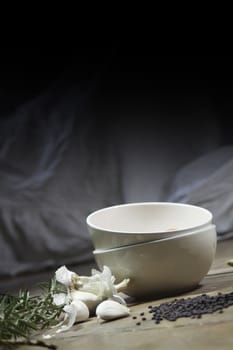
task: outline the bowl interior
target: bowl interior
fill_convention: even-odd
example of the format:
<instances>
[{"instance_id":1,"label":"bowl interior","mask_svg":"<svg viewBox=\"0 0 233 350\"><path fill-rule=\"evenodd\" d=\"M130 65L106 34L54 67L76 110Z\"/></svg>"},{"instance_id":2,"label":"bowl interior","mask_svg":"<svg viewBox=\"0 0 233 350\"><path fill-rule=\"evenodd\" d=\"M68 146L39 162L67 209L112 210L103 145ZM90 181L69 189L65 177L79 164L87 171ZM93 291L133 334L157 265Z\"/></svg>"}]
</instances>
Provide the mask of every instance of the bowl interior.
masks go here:
<instances>
[{"instance_id":1,"label":"bowl interior","mask_svg":"<svg viewBox=\"0 0 233 350\"><path fill-rule=\"evenodd\" d=\"M87 218L87 224L94 229L111 232L122 233L150 233L175 231L179 231L201 227L201 226L211 222L212 218L212 214L207 210L200 207L187 204L175 203L134 203L130 204L127 204L110 207L99 210L91 214Z\"/></svg>"}]
</instances>

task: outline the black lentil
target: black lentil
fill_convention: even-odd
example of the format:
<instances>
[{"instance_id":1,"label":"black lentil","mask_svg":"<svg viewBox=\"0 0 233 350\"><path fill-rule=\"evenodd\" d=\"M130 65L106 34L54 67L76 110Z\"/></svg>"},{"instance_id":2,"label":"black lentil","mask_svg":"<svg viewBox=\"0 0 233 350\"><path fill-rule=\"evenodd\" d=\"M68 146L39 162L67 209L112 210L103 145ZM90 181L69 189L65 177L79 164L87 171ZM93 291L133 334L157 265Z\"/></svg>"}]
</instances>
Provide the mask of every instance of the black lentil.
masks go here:
<instances>
[{"instance_id":1,"label":"black lentil","mask_svg":"<svg viewBox=\"0 0 233 350\"><path fill-rule=\"evenodd\" d=\"M211 295L203 294L195 297L189 298L191 297L186 298L176 299L170 302L161 303L160 305L156 306L148 305L148 313L151 313L151 319L158 325L163 319L173 322L180 318L184 317L193 319L196 318L200 319L204 314L211 314L215 312L222 313L224 312L223 309L233 305L233 292L227 293L219 293L215 295ZM143 316L146 314L142 311L139 316ZM143 322L147 317L142 317ZM135 325L140 325L141 323L139 322ZM136 315L132 318L136 319Z\"/></svg>"},{"instance_id":2,"label":"black lentil","mask_svg":"<svg viewBox=\"0 0 233 350\"><path fill-rule=\"evenodd\" d=\"M216 312L222 313L223 309L233 305L233 292L229 293L219 293L216 295L210 296L206 294L201 295L196 297L184 299L176 299L171 302L163 303L158 306L152 307L152 319L156 320L156 323L165 319L169 321L174 321L179 318L183 317L194 318L201 318L205 314L210 314Z\"/></svg>"}]
</instances>

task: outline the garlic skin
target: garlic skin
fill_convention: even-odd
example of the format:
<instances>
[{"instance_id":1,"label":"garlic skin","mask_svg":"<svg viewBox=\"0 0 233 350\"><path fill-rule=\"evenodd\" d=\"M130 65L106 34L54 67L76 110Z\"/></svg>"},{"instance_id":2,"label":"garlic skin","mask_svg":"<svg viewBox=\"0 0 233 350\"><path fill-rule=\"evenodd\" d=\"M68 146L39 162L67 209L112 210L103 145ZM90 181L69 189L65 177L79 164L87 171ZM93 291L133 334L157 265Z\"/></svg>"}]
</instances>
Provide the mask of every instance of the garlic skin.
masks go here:
<instances>
[{"instance_id":1,"label":"garlic skin","mask_svg":"<svg viewBox=\"0 0 233 350\"><path fill-rule=\"evenodd\" d=\"M96 309L96 316L100 319L107 321L116 319L124 317L129 316L130 312L129 308L124 305L112 300L105 300L98 305Z\"/></svg>"},{"instance_id":2,"label":"garlic skin","mask_svg":"<svg viewBox=\"0 0 233 350\"><path fill-rule=\"evenodd\" d=\"M66 304L70 303L69 302L69 296L68 298L67 294L63 293L55 293L57 294L53 294L53 302L56 306L60 306Z\"/></svg>"},{"instance_id":3,"label":"garlic skin","mask_svg":"<svg viewBox=\"0 0 233 350\"><path fill-rule=\"evenodd\" d=\"M67 287L71 285L72 284L72 280L73 278L76 274L73 272L67 269L66 266L61 266L60 268L56 270L55 274L56 280Z\"/></svg>"}]
</instances>

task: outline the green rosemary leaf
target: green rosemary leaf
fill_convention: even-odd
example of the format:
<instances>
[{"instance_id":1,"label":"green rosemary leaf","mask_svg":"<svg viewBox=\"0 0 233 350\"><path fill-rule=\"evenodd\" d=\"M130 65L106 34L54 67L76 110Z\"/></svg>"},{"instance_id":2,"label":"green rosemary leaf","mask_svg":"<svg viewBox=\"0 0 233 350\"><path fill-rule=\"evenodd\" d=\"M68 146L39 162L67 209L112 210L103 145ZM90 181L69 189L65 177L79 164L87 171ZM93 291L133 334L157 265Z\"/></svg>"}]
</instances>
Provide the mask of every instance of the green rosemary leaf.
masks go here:
<instances>
[{"instance_id":1,"label":"green rosemary leaf","mask_svg":"<svg viewBox=\"0 0 233 350\"><path fill-rule=\"evenodd\" d=\"M28 291L19 291L18 296L4 295L0 295L0 342L2 341L16 339L19 337L28 338L33 332L41 330L52 325L56 325L58 323L58 319L62 311L63 306L56 306L53 302L53 294L59 291L60 287L56 285L56 281L53 279L43 287L43 292L37 296L31 296Z\"/></svg>"}]
</instances>

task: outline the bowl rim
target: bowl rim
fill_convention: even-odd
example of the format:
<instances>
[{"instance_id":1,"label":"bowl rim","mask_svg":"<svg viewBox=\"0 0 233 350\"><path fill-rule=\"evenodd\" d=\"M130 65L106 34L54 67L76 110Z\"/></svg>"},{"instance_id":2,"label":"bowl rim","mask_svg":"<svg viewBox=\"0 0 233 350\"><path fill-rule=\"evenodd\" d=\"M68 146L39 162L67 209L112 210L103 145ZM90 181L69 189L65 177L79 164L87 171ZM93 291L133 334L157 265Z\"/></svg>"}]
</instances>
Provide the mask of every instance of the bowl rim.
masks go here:
<instances>
[{"instance_id":1,"label":"bowl rim","mask_svg":"<svg viewBox=\"0 0 233 350\"><path fill-rule=\"evenodd\" d=\"M161 239L142 242L131 244L126 245L113 248L103 249L97 249L93 250L93 255L109 253L116 251L125 250L125 249L134 248L142 246L146 246L151 244L156 245L163 242L172 241L176 239L180 239L185 238L190 236L194 236L202 233L204 229L202 228L196 230L192 232L186 233L181 235L177 235L172 237L168 237ZM209 224L209 226L204 230L215 230L216 241L217 241L217 237L216 226L215 224Z\"/></svg>"},{"instance_id":2,"label":"bowl rim","mask_svg":"<svg viewBox=\"0 0 233 350\"><path fill-rule=\"evenodd\" d=\"M131 203L127 203L119 204L102 208L95 211L89 214L86 218L86 225L91 228L97 230L109 233L129 235L136 234L145 234L150 235L161 234L167 232L171 232L171 234L182 233L188 232L191 230L200 228L204 227L212 222L213 218L213 214L207 209L200 206L195 205L187 203L167 202L135 202ZM171 231L166 230L154 231L134 231L112 230L106 229L100 226L96 225L91 222L92 217L102 212L109 211L115 208L124 207L132 207L134 206L165 206L188 207L205 212L209 217L207 221L203 223L185 228L175 230Z\"/></svg>"}]
</instances>

